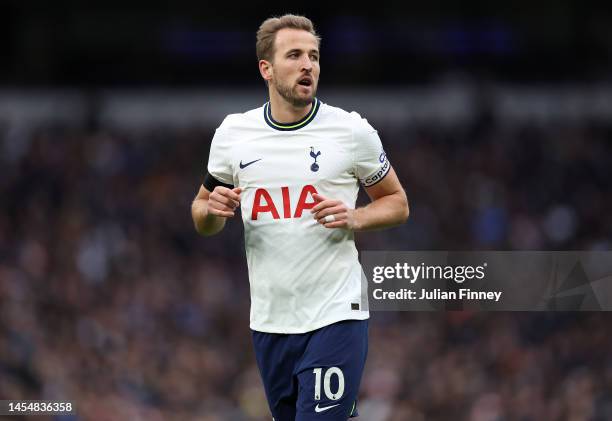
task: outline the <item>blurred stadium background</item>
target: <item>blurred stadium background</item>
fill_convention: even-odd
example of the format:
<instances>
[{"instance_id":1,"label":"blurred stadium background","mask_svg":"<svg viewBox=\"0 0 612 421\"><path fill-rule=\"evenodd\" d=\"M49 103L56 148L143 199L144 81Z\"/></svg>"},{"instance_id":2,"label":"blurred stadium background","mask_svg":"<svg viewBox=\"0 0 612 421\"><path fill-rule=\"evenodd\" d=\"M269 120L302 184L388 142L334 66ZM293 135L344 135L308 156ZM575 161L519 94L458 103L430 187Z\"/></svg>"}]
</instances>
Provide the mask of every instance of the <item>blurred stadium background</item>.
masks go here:
<instances>
[{"instance_id":1,"label":"blurred stadium background","mask_svg":"<svg viewBox=\"0 0 612 421\"><path fill-rule=\"evenodd\" d=\"M565 0L517 4L430 2L426 4L362 8L328 2L325 7L248 4L220 11L202 2L116 6L63 1L48 3L2 2L0 28L3 57L0 78L0 399L69 399L76 404L79 415L56 420L154 420L256 421L270 419L252 352L248 319L248 283L240 221L232 222L221 235L207 239L196 236L188 208L203 178L211 136L225 114L255 108L267 100L256 66L253 35L262 19L290 11L311 16L322 36L322 74L318 97L325 102L359 112L377 128L412 204L409 224L393 230L357 235L360 250L610 250L612 234L612 13ZM373 313L370 348L359 408L364 421L448 420L489 421L516 420L612 420L612 352L611 317L605 313L447 313Z\"/></svg>"}]
</instances>

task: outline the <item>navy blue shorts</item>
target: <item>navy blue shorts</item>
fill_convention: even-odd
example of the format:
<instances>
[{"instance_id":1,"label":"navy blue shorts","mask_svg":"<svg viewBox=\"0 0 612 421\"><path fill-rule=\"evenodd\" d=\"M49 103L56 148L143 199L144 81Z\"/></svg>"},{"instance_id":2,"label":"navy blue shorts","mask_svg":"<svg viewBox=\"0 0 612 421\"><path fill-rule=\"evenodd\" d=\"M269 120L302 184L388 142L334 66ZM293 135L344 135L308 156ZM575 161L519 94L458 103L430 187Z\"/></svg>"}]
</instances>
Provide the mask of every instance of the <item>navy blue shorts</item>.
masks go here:
<instances>
[{"instance_id":1,"label":"navy blue shorts","mask_svg":"<svg viewBox=\"0 0 612 421\"><path fill-rule=\"evenodd\" d=\"M346 320L303 334L278 334L253 331L253 339L256 358L263 382L269 406L275 421L345 421L350 417L357 417L356 400L368 350L368 320Z\"/></svg>"}]
</instances>

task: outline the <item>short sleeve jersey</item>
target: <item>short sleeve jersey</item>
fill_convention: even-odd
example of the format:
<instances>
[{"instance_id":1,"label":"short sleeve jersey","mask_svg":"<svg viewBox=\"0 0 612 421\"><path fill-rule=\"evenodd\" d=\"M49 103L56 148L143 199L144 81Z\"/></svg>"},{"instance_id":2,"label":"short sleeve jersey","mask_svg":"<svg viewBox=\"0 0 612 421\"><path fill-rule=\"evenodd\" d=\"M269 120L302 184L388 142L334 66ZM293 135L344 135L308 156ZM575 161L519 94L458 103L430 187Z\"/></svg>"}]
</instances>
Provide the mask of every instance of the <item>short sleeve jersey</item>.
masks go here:
<instances>
[{"instance_id":1,"label":"short sleeve jersey","mask_svg":"<svg viewBox=\"0 0 612 421\"><path fill-rule=\"evenodd\" d=\"M343 320L368 318L367 287L355 245L353 232L342 228L329 229L317 223L310 210L316 203L312 195L318 193L326 198L339 199L351 208L355 207L359 185L373 186L388 174L390 165L376 130L356 113L327 105L315 98L307 116L295 123L283 124L273 120L269 104L242 114L228 115L214 134L211 146L205 185L211 192L219 184L242 188L240 208L243 220L251 299L250 326L253 330L274 333L303 333Z\"/></svg>"}]
</instances>

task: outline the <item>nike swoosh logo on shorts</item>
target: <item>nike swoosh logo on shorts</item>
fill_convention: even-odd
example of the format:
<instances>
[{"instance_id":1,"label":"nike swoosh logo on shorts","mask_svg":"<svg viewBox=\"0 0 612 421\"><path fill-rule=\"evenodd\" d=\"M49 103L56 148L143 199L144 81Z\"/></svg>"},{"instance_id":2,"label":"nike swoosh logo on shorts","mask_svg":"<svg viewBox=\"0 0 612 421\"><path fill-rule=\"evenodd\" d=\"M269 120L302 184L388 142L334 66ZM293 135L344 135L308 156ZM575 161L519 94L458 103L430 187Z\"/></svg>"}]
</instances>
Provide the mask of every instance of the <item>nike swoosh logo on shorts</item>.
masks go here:
<instances>
[{"instance_id":1,"label":"nike swoosh logo on shorts","mask_svg":"<svg viewBox=\"0 0 612 421\"><path fill-rule=\"evenodd\" d=\"M239 165L240 167L240 169L243 169L252 164L256 162L257 162L262 159L262 158L252 161L248 162L244 164L243 164L241 160Z\"/></svg>"},{"instance_id":2,"label":"nike swoosh logo on shorts","mask_svg":"<svg viewBox=\"0 0 612 421\"><path fill-rule=\"evenodd\" d=\"M319 413L327 410L340 405L341 404L337 404L325 407L319 407L319 404L317 404L315 408L315 412Z\"/></svg>"}]
</instances>

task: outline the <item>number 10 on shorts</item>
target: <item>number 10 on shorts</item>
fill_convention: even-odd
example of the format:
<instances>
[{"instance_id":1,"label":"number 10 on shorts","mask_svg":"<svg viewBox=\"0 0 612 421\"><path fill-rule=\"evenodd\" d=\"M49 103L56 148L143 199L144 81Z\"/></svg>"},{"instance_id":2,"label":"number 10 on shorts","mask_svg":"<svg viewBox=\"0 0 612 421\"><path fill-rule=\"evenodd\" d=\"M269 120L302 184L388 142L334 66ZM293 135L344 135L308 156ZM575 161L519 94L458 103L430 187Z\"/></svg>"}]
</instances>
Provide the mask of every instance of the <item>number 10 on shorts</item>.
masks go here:
<instances>
[{"instance_id":1,"label":"number 10 on shorts","mask_svg":"<svg viewBox=\"0 0 612 421\"><path fill-rule=\"evenodd\" d=\"M337 367L330 367L325 373L323 379L323 389L326 397L331 400L337 400L341 398L343 394L345 385L344 376L342 370ZM314 400L321 400L321 380L323 369L321 368L316 368L312 371L315 375L315 393ZM338 378L338 388L336 392L331 392L331 377L336 374Z\"/></svg>"}]
</instances>

